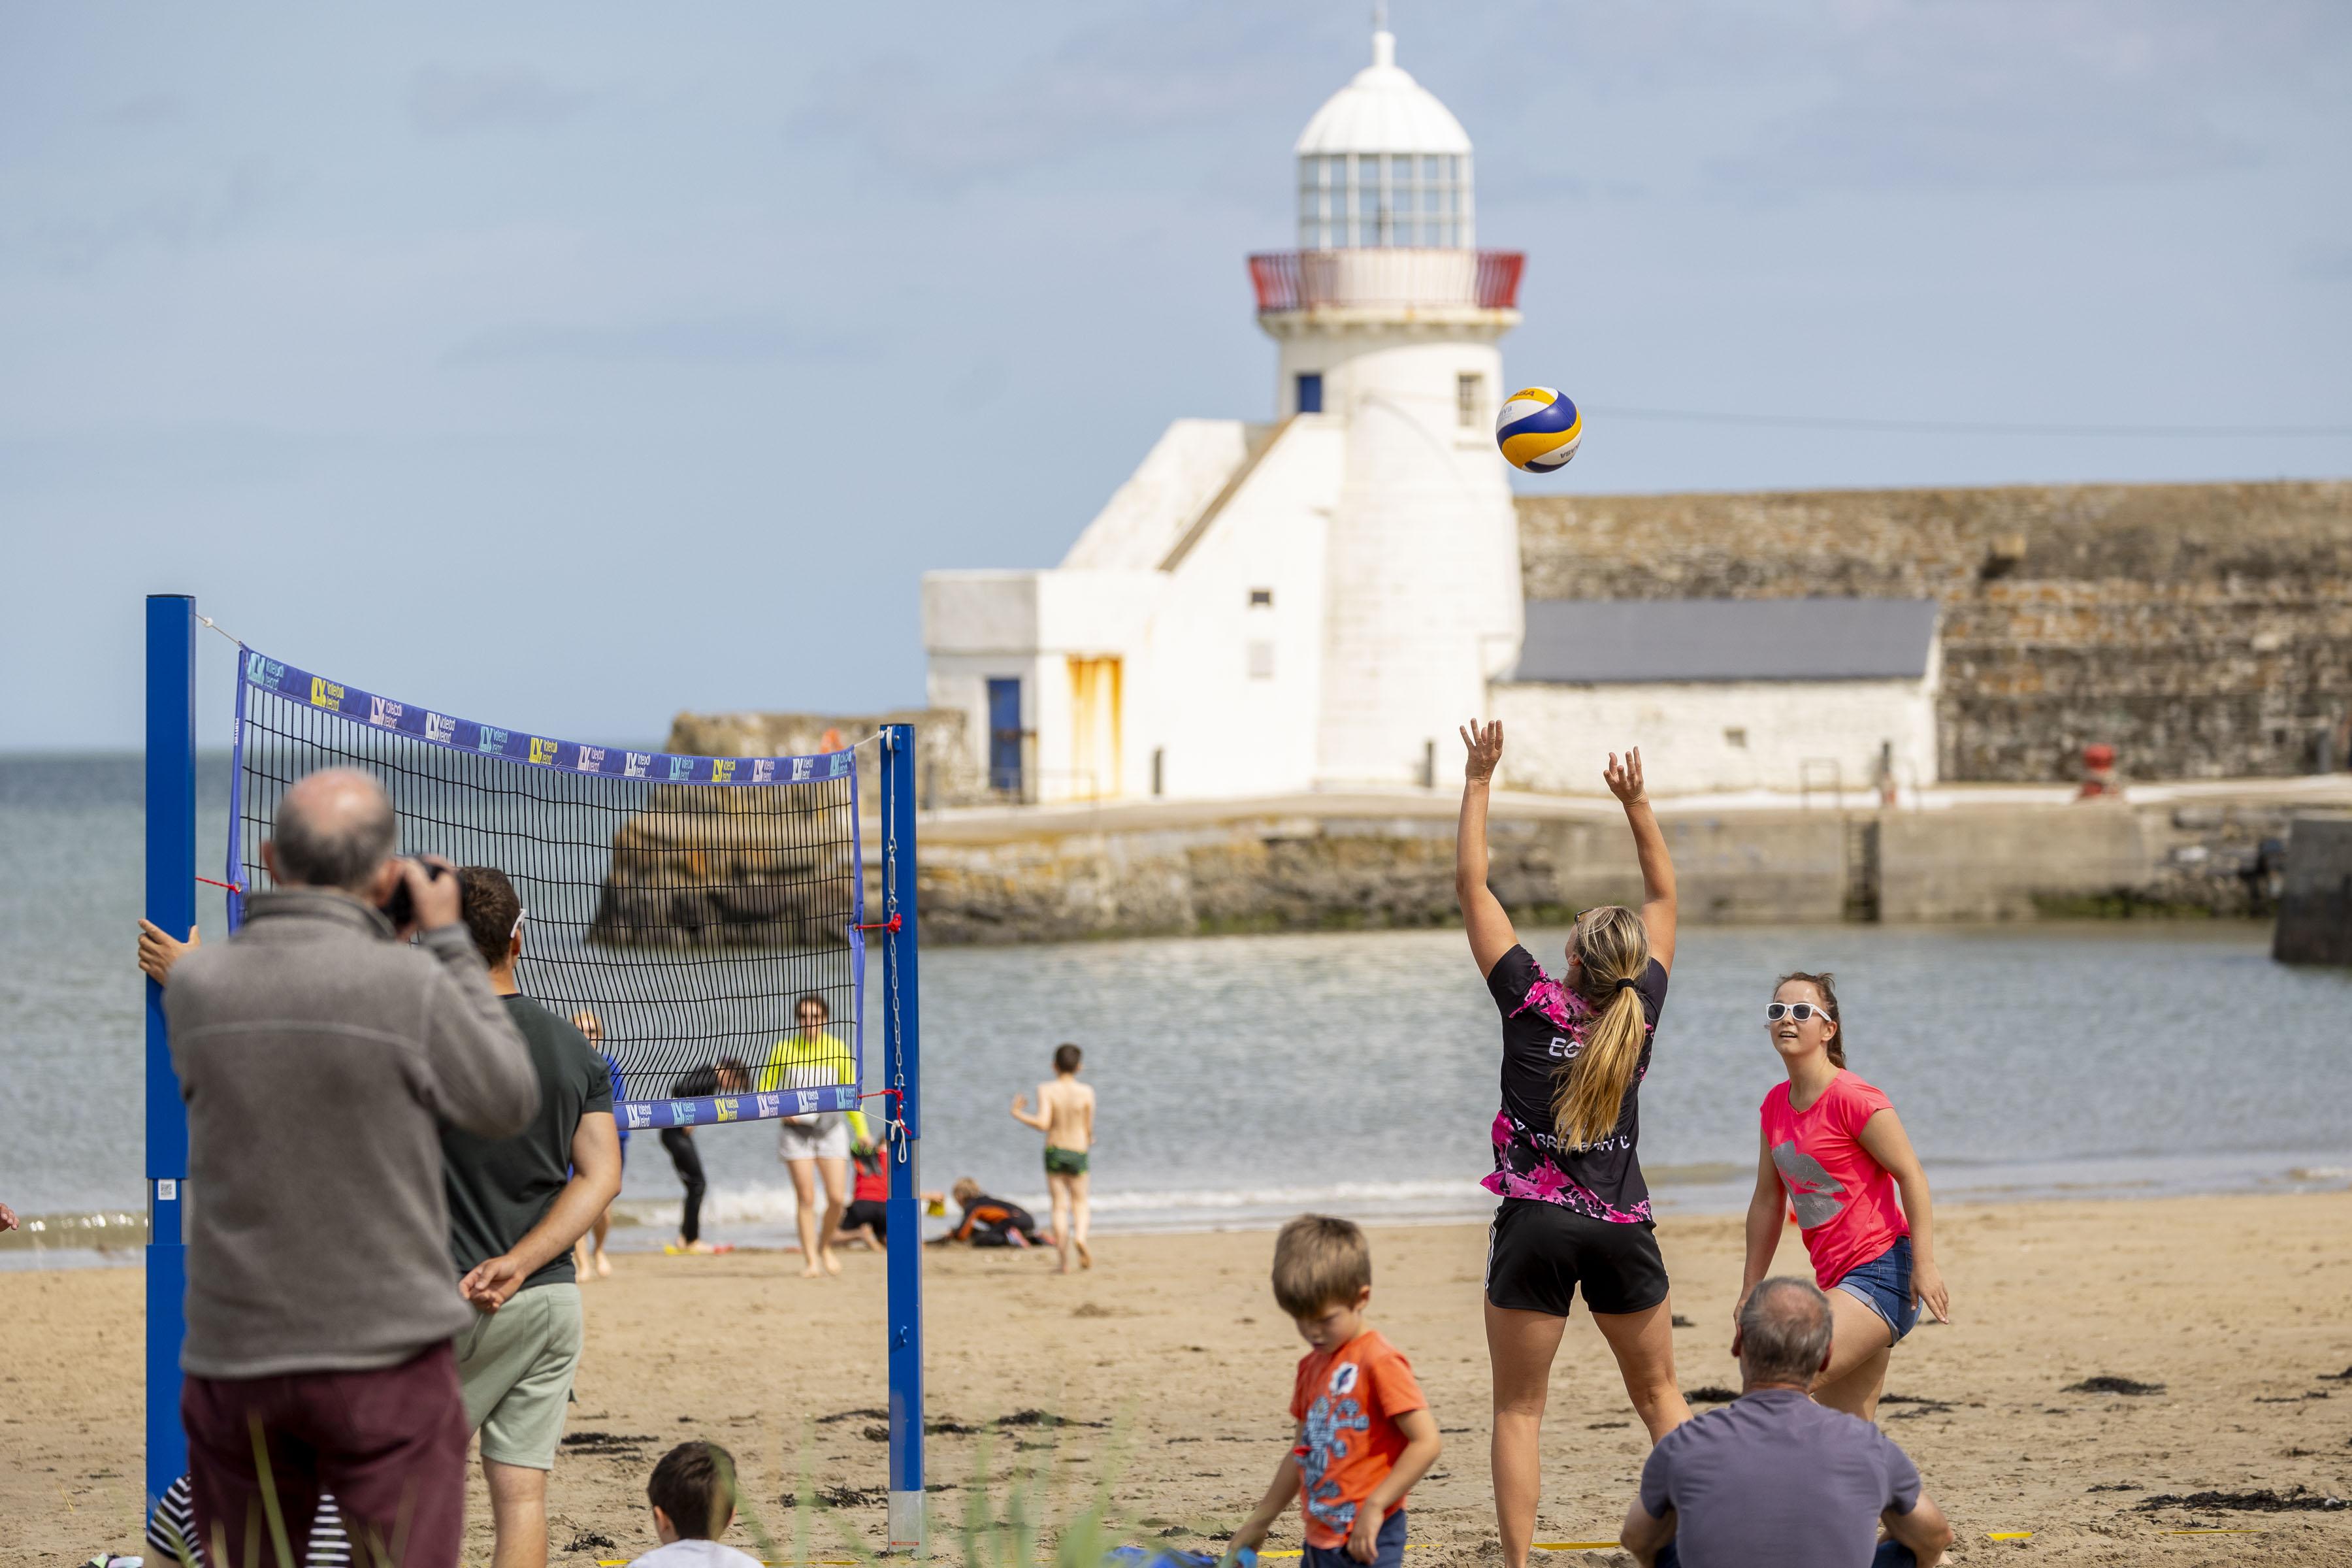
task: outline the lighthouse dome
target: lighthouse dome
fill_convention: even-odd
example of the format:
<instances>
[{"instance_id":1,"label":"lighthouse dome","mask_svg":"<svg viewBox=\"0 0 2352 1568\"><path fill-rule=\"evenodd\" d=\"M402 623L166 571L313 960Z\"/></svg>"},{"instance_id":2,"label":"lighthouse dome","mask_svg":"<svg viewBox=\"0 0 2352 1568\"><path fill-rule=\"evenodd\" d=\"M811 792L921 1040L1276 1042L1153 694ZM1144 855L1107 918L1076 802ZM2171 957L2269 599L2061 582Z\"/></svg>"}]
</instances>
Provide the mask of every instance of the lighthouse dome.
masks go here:
<instances>
[{"instance_id":1,"label":"lighthouse dome","mask_svg":"<svg viewBox=\"0 0 2352 1568\"><path fill-rule=\"evenodd\" d=\"M1299 246L1306 250L1377 247L1467 248L1474 243L1470 138L1441 100L1394 63L1395 37L1383 27L1373 34L1373 61L1318 109L1296 142L1299 183Z\"/></svg>"}]
</instances>

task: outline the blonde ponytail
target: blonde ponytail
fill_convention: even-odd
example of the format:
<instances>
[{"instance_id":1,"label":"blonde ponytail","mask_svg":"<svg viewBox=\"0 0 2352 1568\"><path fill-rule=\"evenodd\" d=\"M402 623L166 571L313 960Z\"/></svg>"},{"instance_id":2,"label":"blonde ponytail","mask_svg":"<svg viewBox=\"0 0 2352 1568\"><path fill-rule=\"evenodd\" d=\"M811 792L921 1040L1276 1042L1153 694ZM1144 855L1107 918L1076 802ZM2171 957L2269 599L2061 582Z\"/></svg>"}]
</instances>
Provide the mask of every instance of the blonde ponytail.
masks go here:
<instances>
[{"instance_id":1,"label":"blonde ponytail","mask_svg":"<svg viewBox=\"0 0 2352 1568\"><path fill-rule=\"evenodd\" d=\"M1577 922L1571 947L1579 962L1577 990L1594 1016L1582 1031L1581 1050L1555 1074L1552 1107L1557 1134L1569 1148L1589 1147L1612 1137L1621 1116L1623 1097L1638 1067L1648 1029L1644 1006L1635 984L1651 962L1646 932L1636 912L1617 905L1588 910Z\"/></svg>"}]
</instances>

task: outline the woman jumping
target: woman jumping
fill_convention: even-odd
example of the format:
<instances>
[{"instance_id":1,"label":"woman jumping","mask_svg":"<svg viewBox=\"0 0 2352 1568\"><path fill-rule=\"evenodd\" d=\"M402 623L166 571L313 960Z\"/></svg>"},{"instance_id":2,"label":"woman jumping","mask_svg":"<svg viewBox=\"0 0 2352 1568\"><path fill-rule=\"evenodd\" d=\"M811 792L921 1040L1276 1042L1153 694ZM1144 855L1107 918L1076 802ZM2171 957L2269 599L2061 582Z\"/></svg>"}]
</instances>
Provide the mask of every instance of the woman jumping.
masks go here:
<instances>
[{"instance_id":1,"label":"woman jumping","mask_svg":"<svg viewBox=\"0 0 2352 1568\"><path fill-rule=\"evenodd\" d=\"M1844 1040L1832 974L1800 973L1782 977L1766 1011L1768 1035L1788 1074L1762 1100L1759 1172L1746 1222L1746 1259L1739 1304L1769 1273L1781 1235L1783 1199L1793 1208L1820 1287L1830 1295L1833 1323L1831 1359L1811 1390L1817 1403L1874 1420L1893 1348L1915 1325L1922 1303L1941 1321L1949 1321L1948 1294L1933 1255L1931 1195L1921 1165L1886 1095L1845 1068Z\"/></svg>"},{"instance_id":2,"label":"woman jumping","mask_svg":"<svg viewBox=\"0 0 2352 1568\"><path fill-rule=\"evenodd\" d=\"M1492 1127L1496 1168L1483 1184L1503 1198L1491 1229L1484 1310L1493 1379L1492 1467L1499 1536L1507 1568L1525 1568L1533 1535L1539 1491L1539 1438L1550 1371L1577 1289L1614 1354L1632 1402L1654 1441L1691 1415L1675 1384L1667 1281L1637 1154L1639 1086L1647 1069L1675 942L1675 890L1671 858L1645 795L1639 750L1611 757L1603 779L1625 809L1645 889L1641 911L1606 905L1579 916L1566 947L1564 977L1553 981L1517 941L1510 918L1487 886L1487 791L1504 746L1501 723L1474 724L1461 731L1469 752L1457 837L1456 887L1473 956L1502 1015L1501 1108Z\"/></svg>"}]
</instances>

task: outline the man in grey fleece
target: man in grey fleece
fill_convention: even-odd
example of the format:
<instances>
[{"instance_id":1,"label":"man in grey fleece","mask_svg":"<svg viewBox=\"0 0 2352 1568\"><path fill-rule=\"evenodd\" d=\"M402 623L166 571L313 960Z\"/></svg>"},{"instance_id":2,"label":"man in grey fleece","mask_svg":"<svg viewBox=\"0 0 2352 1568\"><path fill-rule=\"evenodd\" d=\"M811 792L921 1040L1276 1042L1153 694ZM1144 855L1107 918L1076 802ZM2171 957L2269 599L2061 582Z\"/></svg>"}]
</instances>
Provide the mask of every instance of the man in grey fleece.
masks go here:
<instances>
[{"instance_id":1,"label":"man in grey fleece","mask_svg":"<svg viewBox=\"0 0 2352 1568\"><path fill-rule=\"evenodd\" d=\"M467 1430L450 1339L474 1321L453 1279L439 1128L443 1121L493 1138L520 1131L536 1111L540 1089L529 1051L495 994L460 916L457 879L394 858L396 826L389 799L368 773L341 768L307 775L286 793L262 858L278 890L251 897L243 928L225 945L184 950L167 962L169 1042L189 1116L191 1191L183 1418L188 1434L195 1517L210 1562L271 1560L256 1443L263 1439L287 1538L307 1539L320 1489L332 1492L362 1556L399 1568L447 1568L461 1550ZM404 944L379 907L406 879L422 944Z\"/></svg>"}]
</instances>

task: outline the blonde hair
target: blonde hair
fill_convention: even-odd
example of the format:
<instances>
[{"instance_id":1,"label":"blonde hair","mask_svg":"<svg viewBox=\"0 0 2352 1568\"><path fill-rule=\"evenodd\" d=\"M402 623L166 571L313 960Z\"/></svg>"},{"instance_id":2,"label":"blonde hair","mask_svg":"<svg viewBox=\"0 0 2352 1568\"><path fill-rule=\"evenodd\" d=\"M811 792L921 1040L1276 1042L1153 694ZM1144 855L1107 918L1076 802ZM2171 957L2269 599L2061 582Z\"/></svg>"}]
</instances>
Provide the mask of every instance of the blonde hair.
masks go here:
<instances>
[{"instance_id":1,"label":"blonde hair","mask_svg":"<svg viewBox=\"0 0 2352 1568\"><path fill-rule=\"evenodd\" d=\"M1360 1228L1343 1218L1307 1214L1288 1222L1278 1234L1272 1272L1272 1285L1278 1305L1294 1319L1316 1316L1336 1303L1349 1303L1372 1282L1369 1246Z\"/></svg>"},{"instance_id":2,"label":"blonde hair","mask_svg":"<svg viewBox=\"0 0 2352 1568\"><path fill-rule=\"evenodd\" d=\"M1579 961L1577 990L1594 1016L1582 1030L1581 1050L1555 1072L1552 1106L1557 1135L1570 1148L1588 1147L1611 1137L1621 1117L1623 1096L1637 1068L1648 1029L1643 1003L1634 985L1645 972L1651 958L1646 931L1637 913L1622 906L1606 906L1587 910L1576 921L1569 950Z\"/></svg>"},{"instance_id":3,"label":"blonde hair","mask_svg":"<svg viewBox=\"0 0 2352 1568\"><path fill-rule=\"evenodd\" d=\"M1822 1010L1829 1021L1835 1026L1826 1044L1826 1054L1832 1066L1842 1069L1846 1067L1843 1032L1837 997L1833 988L1833 975L1829 972L1792 972L1780 977L1775 985L1775 996L1780 986L1792 983L1801 983L1811 985L1822 998Z\"/></svg>"}]
</instances>

